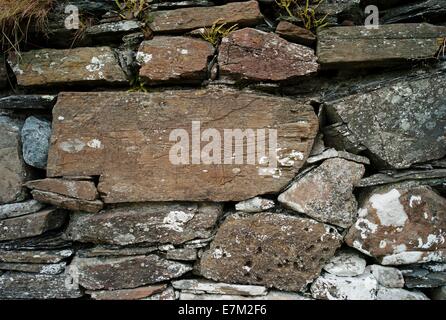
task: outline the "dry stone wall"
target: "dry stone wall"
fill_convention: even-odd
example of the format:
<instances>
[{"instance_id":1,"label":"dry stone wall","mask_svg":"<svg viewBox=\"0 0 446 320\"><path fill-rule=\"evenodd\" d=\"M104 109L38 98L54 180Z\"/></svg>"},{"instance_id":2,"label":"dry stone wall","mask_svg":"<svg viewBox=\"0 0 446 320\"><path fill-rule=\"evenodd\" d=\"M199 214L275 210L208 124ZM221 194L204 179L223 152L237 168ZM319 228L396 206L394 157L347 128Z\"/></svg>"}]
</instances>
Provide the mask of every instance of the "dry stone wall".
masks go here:
<instances>
[{"instance_id":1,"label":"dry stone wall","mask_svg":"<svg viewBox=\"0 0 446 320\"><path fill-rule=\"evenodd\" d=\"M326 299L407 300L446 299L446 2L438 0L402 1L355 0L322 2L317 11L327 24L321 28L304 28L305 16L291 16L273 0L233 1L146 1L145 15L117 8L115 0L83 1L55 1L49 11L46 37L30 28L29 41L21 44L20 51L11 50L1 53L4 63L0 64L0 299L21 299L190 300L228 299L289 300ZM75 5L91 18L80 31L64 27L66 4ZM366 5L378 6L381 26L373 29L364 25Z\"/></svg>"}]
</instances>

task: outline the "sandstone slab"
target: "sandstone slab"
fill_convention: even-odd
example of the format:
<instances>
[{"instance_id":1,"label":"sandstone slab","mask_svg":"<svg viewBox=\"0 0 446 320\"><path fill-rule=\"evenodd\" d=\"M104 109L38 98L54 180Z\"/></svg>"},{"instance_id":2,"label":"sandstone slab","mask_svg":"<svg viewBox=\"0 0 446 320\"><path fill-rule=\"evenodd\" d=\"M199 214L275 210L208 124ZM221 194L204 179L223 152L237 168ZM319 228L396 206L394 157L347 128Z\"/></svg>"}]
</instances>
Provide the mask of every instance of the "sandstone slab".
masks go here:
<instances>
[{"instance_id":1,"label":"sandstone slab","mask_svg":"<svg viewBox=\"0 0 446 320\"><path fill-rule=\"evenodd\" d=\"M268 33L258 30L250 28L245 28L231 33L225 38L223 38L219 49L218 58L221 76L235 80L260 81L272 82L289 81L317 72L318 68L317 60L313 50L304 46L286 41L274 33Z\"/></svg>"},{"instance_id":2,"label":"sandstone slab","mask_svg":"<svg viewBox=\"0 0 446 320\"><path fill-rule=\"evenodd\" d=\"M141 66L139 71L139 75L142 81L150 85L168 83L186 84L193 83L200 83L207 78L207 74L208 64L215 50L211 44L203 40L184 37L168 37L160 36L143 42L140 46L136 56L137 61Z\"/></svg>"},{"instance_id":3,"label":"sandstone slab","mask_svg":"<svg viewBox=\"0 0 446 320\"><path fill-rule=\"evenodd\" d=\"M427 186L414 186L398 184L375 188L363 197L358 214L359 218L349 231L346 237L346 243L368 255L379 258L384 265L392 265L416 263L445 260L446 214L446 200Z\"/></svg>"},{"instance_id":4,"label":"sandstone slab","mask_svg":"<svg viewBox=\"0 0 446 320\"><path fill-rule=\"evenodd\" d=\"M36 236L50 230L56 229L62 226L67 217L65 212L55 209L48 209L36 213L4 220L0 220L0 230L3 230L0 234L0 241L24 238Z\"/></svg>"},{"instance_id":5,"label":"sandstone slab","mask_svg":"<svg viewBox=\"0 0 446 320\"><path fill-rule=\"evenodd\" d=\"M74 180L66 179L57 179L45 178L47 179L34 180L26 182L26 187L33 190L37 190L55 193L69 197L78 199L87 200L96 200L99 196L95 184L91 181Z\"/></svg>"},{"instance_id":6,"label":"sandstone slab","mask_svg":"<svg viewBox=\"0 0 446 320\"><path fill-rule=\"evenodd\" d=\"M209 250L203 254L200 264L200 274L209 279L231 283L264 285L282 290L297 291L301 290L317 276L326 262L340 245L341 237L335 229L313 220L279 214L260 213L252 215L232 215L228 217L218 230Z\"/></svg>"},{"instance_id":7,"label":"sandstone slab","mask_svg":"<svg viewBox=\"0 0 446 320\"><path fill-rule=\"evenodd\" d=\"M155 255L150 255L146 256L125 257L109 258L75 258L70 265L70 273L74 279L77 279L82 287L92 290L111 290L133 288L164 281L179 277L193 269L190 265L163 259Z\"/></svg>"},{"instance_id":8,"label":"sandstone slab","mask_svg":"<svg viewBox=\"0 0 446 320\"><path fill-rule=\"evenodd\" d=\"M327 112L332 122L341 122L348 125L348 136L353 137L356 142L371 153L371 158L376 166L400 169L407 168L414 164L442 158L446 155L446 139L444 135L446 109L443 84L446 80L446 75L442 73L435 73L403 80L396 80L376 90L356 94L327 103ZM340 140L350 139L340 136ZM356 153L353 149L348 151Z\"/></svg>"},{"instance_id":9,"label":"sandstone slab","mask_svg":"<svg viewBox=\"0 0 446 320\"><path fill-rule=\"evenodd\" d=\"M49 177L73 175L101 175L98 189L105 203L154 201L238 201L248 199L260 194L277 192L287 185L303 164L309 153L318 127L318 121L311 106L302 104L290 99L222 89L206 89L156 92L152 93L61 93L53 111L54 121L47 171ZM233 136L238 132L242 137L258 138L260 142L255 149L260 153L254 153L254 145ZM242 147L231 153L229 147L225 148L225 142L231 146L241 143ZM200 136L206 129L210 140L215 139L215 143L202 143L207 138ZM276 146L268 137L277 133ZM273 159L277 159L277 166L272 165ZM263 147L265 156L260 156ZM202 146L201 154L197 149Z\"/></svg>"},{"instance_id":10,"label":"sandstone slab","mask_svg":"<svg viewBox=\"0 0 446 320\"><path fill-rule=\"evenodd\" d=\"M304 28L295 25L289 22L285 21L280 21L276 28L275 32L282 37L287 40L293 42L307 46L311 46L316 43L316 35L310 31Z\"/></svg>"},{"instance_id":11,"label":"sandstone slab","mask_svg":"<svg viewBox=\"0 0 446 320\"><path fill-rule=\"evenodd\" d=\"M365 169L363 165L353 162L338 158L326 160L317 168L304 175L297 181L292 184L291 187L279 196L278 200L287 207L299 212L304 213L320 221L329 223L344 227L348 227L353 224L357 209L357 203L353 193L354 186L358 184L364 173Z\"/></svg>"},{"instance_id":12,"label":"sandstone slab","mask_svg":"<svg viewBox=\"0 0 446 320\"><path fill-rule=\"evenodd\" d=\"M218 20L229 25L237 24L239 27L250 26L254 26L263 21L263 17L260 11L259 6L257 1L248 1L246 2L233 2L222 6L210 7L205 7L183 8L174 10L158 11L153 14L153 20L149 25L152 30L156 33L181 33L204 27L210 27Z\"/></svg>"},{"instance_id":13,"label":"sandstone slab","mask_svg":"<svg viewBox=\"0 0 446 320\"><path fill-rule=\"evenodd\" d=\"M31 193L34 199L40 202L46 203L62 208L75 211L82 211L94 213L99 212L103 207L103 203L99 200L95 200L91 201L73 198L61 195L56 193L38 190L32 190Z\"/></svg>"},{"instance_id":14,"label":"sandstone slab","mask_svg":"<svg viewBox=\"0 0 446 320\"><path fill-rule=\"evenodd\" d=\"M163 285L157 285L147 286L131 289L114 290L94 291L87 291L87 294L90 294L91 298L95 300L138 300L142 299L147 298L156 294L162 292L166 289L166 285L162 284Z\"/></svg>"},{"instance_id":15,"label":"sandstone slab","mask_svg":"<svg viewBox=\"0 0 446 320\"><path fill-rule=\"evenodd\" d=\"M3 219L16 217L36 212L45 207L45 204L39 202L35 200L30 200L22 202L0 205L0 220Z\"/></svg>"},{"instance_id":16,"label":"sandstone slab","mask_svg":"<svg viewBox=\"0 0 446 320\"><path fill-rule=\"evenodd\" d=\"M125 74L120 65L117 57L113 49L106 47L84 47L86 48L64 49L47 49L35 50L21 53L21 59L13 55L9 59L12 68L17 78L18 85L27 87L32 86L51 86L99 84L120 85L125 84L128 82Z\"/></svg>"},{"instance_id":17,"label":"sandstone slab","mask_svg":"<svg viewBox=\"0 0 446 320\"><path fill-rule=\"evenodd\" d=\"M24 161L29 165L41 169L46 169L47 158L48 156L49 142L51 134L51 122L46 119L33 116L27 118L22 128L21 133L23 157Z\"/></svg>"},{"instance_id":18,"label":"sandstone slab","mask_svg":"<svg viewBox=\"0 0 446 320\"><path fill-rule=\"evenodd\" d=\"M169 243L178 244L198 238L207 238L211 236L214 227L222 213L222 207L216 204L199 204L195 203L175 204L151 203L149 204L139 204L127 205L111 209L106 209L95 215L77 213L72 215L66 233L69 238L76 241L122 245L142 243Z\"/></svg>"},{"instance_id":19,"label":"sandstone slab","mask_svg":"<svg viewBox=\"0 0 446 320\"><path fill-rule=\"evenodd\" d=\"M229 295L252 296L259 296L266 295L268 291L267 291L266 287L261 286L243 285L238 285L222 283L218 283L206 280L196 279L192 279L190 280L177 280L172 282L173 287L178 290L186 290L189 292L198 293L198 294L202 293L215 294Z\"/></svg>"},{"instance_id":20,"label":"sandstone slab","mask_svg":"<svg viewBox=\"0 0 446 320\"><path fill-rule=\"evenodd\" d=\"M357 68L387 66L394 64L409 63L415 60L425 60L434 59L440 47L440 40L446 36L446 27L436 26L423 23L421 24L403 24L381 25L376 29L369 29L364 26L342 27L327 28L319 31L317 49L318 60L322 68L339 68L350 67Z\"/></svg>"}]
</instances>

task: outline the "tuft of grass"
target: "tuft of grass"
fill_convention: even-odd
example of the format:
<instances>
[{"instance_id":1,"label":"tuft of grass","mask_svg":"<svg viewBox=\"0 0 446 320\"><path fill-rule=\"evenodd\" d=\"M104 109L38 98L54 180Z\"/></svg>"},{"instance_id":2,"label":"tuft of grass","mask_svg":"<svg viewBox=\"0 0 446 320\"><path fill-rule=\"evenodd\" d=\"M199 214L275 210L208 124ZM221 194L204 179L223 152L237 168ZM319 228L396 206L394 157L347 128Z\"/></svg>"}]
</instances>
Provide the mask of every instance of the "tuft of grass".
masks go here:
<instances>
[{"instance_id":1,"label":"tuft of grass","mask_svg":"<svg viewBox=\"0 0 446 320\"><path fill-rule=\"evenodd\" d=\"M326 20L328 14L321 18L317 19L317 11L318 7L322 4L324 0L318 0L314 2L315 6L310 6L310 0L306 0L305 5L301 6L297 3L297 15L303 22L304 26L307 30L314 31L319 28L323 28L327 25Z\"/></svg>"},{"instance_id":2,"label":"tuft of grass","mask_svg":"<svg viewBox=\"0 0 446 320\"><path fill-rule=\"evenodd\" d=\"M1 34L0 45L2 51L7 52L14 50L20 57L20 45L27 40L29 30L32 26L36 32L46 33L47 27L47 16L50 8L55 1L53 0L0 0L0 30Z\"/></svg>"},{"instance_id":3,"label":"tuft of grass","mask_svg":"<svg viewBox=\"0 0 446 320\"><path fill-rule=\"evenodd\" d=\"M285 10L288 14L290 17L294 17L294 15L292 12L292 8L297 4L297 0L275 0L275 2L280 8Z\"/></svg>"},{"instance_id":4,"label":"tuft of grass","mask_svg":"<svg viewBox=\"0 0 446 320\"><path fill-rule=\"evenodd\" d=\"M125 20L139 20L141 21L146 19L146 12L149 8L149 0L115 0L115 3L119 10L118 13L121 18Z\"/></svg>"},{"instance_id":5,"label":"tuft of grass","mask_svg":"<svg viewBox=\"0 0 446 320\"><path fill-rule=\"evenodd\" d=\"M217 46L221 40L223 38L227 36L232 32L238 29L238 28L237 24L230 26L232 27L226 28L226 23L220 23L224 20L220 19L219 19L218 20L214 22L212 26L209 28L205 27L202 33L201 34L202 38L212 44L213 46Z\"/></svg>"},{"instance_id":6,"label":"tuft of grass","mask_svg":"<svg viewBox=\"0 0 446 320\"><path fill-rule=\"evenodd\" d=\"M130 82L131 87L127 92L131 93L132 92L143 92L147 93L148 91L148 90L145 86L145 84L141 79L139 76L135 76Z\"/></svg>"}]
</instances>

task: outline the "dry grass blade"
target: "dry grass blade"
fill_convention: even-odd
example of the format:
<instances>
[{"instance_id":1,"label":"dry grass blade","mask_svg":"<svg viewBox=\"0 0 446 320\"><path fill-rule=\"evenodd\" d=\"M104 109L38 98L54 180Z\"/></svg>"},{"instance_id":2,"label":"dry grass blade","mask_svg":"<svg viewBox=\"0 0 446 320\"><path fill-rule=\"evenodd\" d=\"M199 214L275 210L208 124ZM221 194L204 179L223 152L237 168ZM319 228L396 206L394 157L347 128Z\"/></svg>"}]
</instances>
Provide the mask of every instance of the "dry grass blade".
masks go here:
<instances>
[{"instance_id":1,"label":"dry grass blade","mask_svg":"<svg viewBox=\"0 0 446 320\"><path fill-rule=\"evenodd\" d=\"M237 24L230 26L232 27L226 28L226 23L221 23L224 21L220 19L218 19L218 20L214 22L211 28L204 28L204 30L201 34L202 38L210 43L214 46L215 46L219 43L221 39L227 36L232 32L238 29L238 28Z\"/></svg>"}]
</instances>

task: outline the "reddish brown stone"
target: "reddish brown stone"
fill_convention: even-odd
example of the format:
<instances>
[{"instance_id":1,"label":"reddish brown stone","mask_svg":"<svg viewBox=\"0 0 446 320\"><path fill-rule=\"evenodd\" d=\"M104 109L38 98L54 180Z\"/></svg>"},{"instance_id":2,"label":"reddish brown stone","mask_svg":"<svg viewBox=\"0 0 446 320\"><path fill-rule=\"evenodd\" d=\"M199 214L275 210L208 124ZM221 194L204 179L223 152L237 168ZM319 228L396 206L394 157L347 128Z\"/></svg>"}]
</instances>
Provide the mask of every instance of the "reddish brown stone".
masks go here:
<instances>
[{"instance_id":1,"label":"reddish brown stone","mask_svg":"<svg viewBox=\"0 0 446 320\"><path fill-rule=\"evenodd\" d=\"M223 77L229 77L236 80L267 81L274 81L272 82L292 80L302 76L317 72L318 68L317 59L312 49L298 44L288 42L277 35L250 28L245 28L231 33L228 37L223 38L220 46L218 59L220 68L220 75Z\"/></svg>"},{"instance_id":2,"label":"reddish brown stone","mask_svg":"<svg viewBox=\"0 0 446 320\"><path fill-rule=\"evenodd\" d=\"M68 197L55 193L44 191L37 190L33 190L31 193L34 199L40 202L52 204L53 205L62 208L75 211L83 211L95 213L101 210L103 206L102 201L98 200L89 201L87 200L77 199Z\"/></svg>"},{"instance_id":3,"label":"reddish brown stone","mask_svg":"<svg viewBox=\"0 0 446 320\"><path fill-rule=\"evenodd\" d=\"M87 294L90 294L92 299L99 300L137 300L146 298L151 296L155 294L163 292L167 287L164 283L163 285L157 285L141 287L133 289L128 289L105 291L87 291Z\"/></svg>"},{"instance_id":4,"label":"reddish brown stone","mask_svg":"<svg viewBox=\"0 0 446 320\"><path fill-rule=\"evenodd\" d=\"M214 52L214 47L209 43L202 40L184 37L156 37L151 40L143 42L140 46L136 58L141 67L139 73L142 80L147 84L174 83L199 83L206 79L208 63Z\"/></svg>"},{"instance_id":5,"label":"reddish brown stone","mask_svg":"<svg viewBox=\"0 0 446 320\"><path fill-rule=\"evenodd\" d=\"M26 186L31 189L36 189L40 191L45 191L59 194L74 198L86 200L94 200L98 198L98 193L94 184L92 181L83 181L63 179L56 179L46 178L48 179L35 180L27 182Z\"/></svg>"},{"instance_id":6,"label":"reddish brown stone","mask_svg":"<svg viewBox=\"0 0 446 320\"><path fill-rule=\"evenodd\" d=\"M289 22L285 21L280 21L277 27L275 32L281 36L289 41L308 46L313 46L316 42L316 36L310 31L304 28L295 25Z\"/></svg>"}]
</instances>

